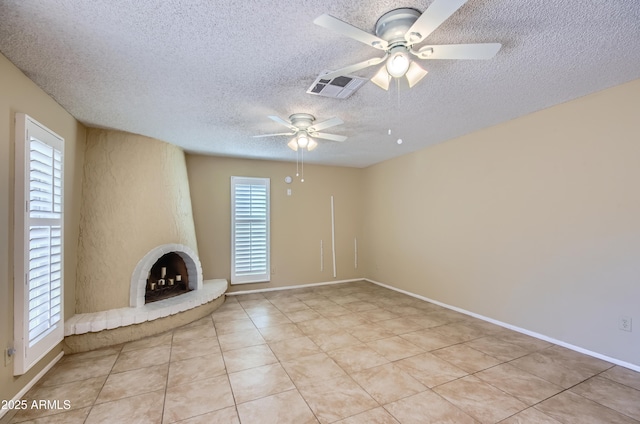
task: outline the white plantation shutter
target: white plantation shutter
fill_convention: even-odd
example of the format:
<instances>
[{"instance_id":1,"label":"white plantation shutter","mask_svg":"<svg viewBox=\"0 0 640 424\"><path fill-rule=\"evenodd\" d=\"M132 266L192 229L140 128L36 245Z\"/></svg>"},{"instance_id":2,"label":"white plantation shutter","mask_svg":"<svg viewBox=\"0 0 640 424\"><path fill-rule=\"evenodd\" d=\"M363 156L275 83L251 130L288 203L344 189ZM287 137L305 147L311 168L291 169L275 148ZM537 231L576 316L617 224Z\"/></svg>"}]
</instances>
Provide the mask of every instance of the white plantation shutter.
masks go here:
<instances>
[{"instance_id":1,"label":"white plantation shutter","mask_svg":"<svg viewBox=\"0 0 640 424\"><path fill-rule=\"evenodd\" d=\"M61 320L61 285L62 281L61 272L62 265L61 260L61 250L62 238L60 226L29 226L29 262L28 281L29 291L28 295L29 307L29 328L28 340L31 347L39 338Z\"/></svg>"},{"instance_id":2,"label":"white plantation shutter","mask_svg":"<svg viewBox=\"0 0 640 424\"><path fill-rule=\"evenodd\" d=\"M16 160L15 277L14 305L16 354L14 374L19 375L24 373L63 339L63 160L64 140L25 114L16 114Z\"/></svg>"},{"instance_id":3,"label":"white plantation shutter","mask_svg":"<svg viewBox=\"0 0 640 424\"><path fill-rule=\"evenodd\" d=\"M266 282L270 281L270 245L269 204L270 180L266 178L231 177L232 254L231 262L231 284Z\"/></svg>"}]
</instances>

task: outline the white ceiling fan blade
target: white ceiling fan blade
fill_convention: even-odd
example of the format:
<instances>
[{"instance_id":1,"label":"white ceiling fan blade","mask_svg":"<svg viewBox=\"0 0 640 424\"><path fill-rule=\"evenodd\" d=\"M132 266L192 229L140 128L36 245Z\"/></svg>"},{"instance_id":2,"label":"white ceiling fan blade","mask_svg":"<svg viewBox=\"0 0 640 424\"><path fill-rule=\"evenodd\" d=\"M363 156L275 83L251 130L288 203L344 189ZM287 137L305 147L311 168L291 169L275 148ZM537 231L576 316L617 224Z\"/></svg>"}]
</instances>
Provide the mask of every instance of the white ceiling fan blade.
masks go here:
<instances>
[{"instance_id":1,"label":"white ceiling fan blade","mask_svg":"<svg viewBox=\"0 0 640 424\"><path fill-rule=\"evenodd\" d=\"M308 131L315 132L320 131L324 129L343 124L345 122L340 119L340 118L335 117L324 121L317 123L308 128Z\"/></svg>"},{"instance_id":2,"label":"white ceiling fan blade","mask_svg":"<svg viewBox=\"0 0 640 424\"><path fill-rule=\"evenodd\" d=\"M386 69L386 66L382 66L373 78L371 78L371 82L377 85L384 90L388 90L391 78L391 76Z\"/></svg>"},{"instance_id":3,"label":"white ceiling fan blade","mask_svg":"<svg viewBox=\"0 0 640 424\"><path fill-rule=\"evenodd\" d=\"M404 37L409 43L414 44L421 42L463 5L469 0L435 0L413 24Z\"/></svg>"},{"instance_id":4,"label":"white ceiling fan blade","mask_svg":"<svg viewBox=\"0 0 640 424\"><path fill-rule=\"evenodd\" d=\"M494 57L501 48L501 43L479 43L477 44L465 44L443 45L429 45L421 47L417 52L410 51L421 59L451 59L474 60L486 60Z\"/></svg>"},{"instance_id":5,"label":"white ceiling fan blade","mask_svg":"<svg viewBox=\"0 0 640 424\"><path fill-rule=\"evenodd\" d=\"M277 116L268 116L270 119L278 123L287 127L293 131L297 131L299 129L298 128L294 126L289 122Z\"/></svg>"},{"instance_id":6,"label":"white ceiling fan blade","mask_svg":"<svg viewBox=\"0 0 640 424\"><path fill-rule=\"evenodd\" d=\"M338 19L328 14L323 14L315 19L313 22L317 25L339 33L354 39L368 45L381 50L386 50L388 46L388 42L384 40Z\"/></svg>"},{"instance_id":7,"label":"white ceiling fan blade","mask_svg":"<svg viewBox=\"0 0 640 424\"><path fill-rule=\"evenodd\" d=\"M416 84L427 75L428 71L425 70L413 61L412 61L406 73L406 77L410 88Z\"/></svg>"},{"instance_id":8,"label":"white ceiling fan blade","mask_svg":"<svg viewBox=\"0 0 640 424\"><path fill-rule=\"evenodd\" d=\"M336 77L351 74L351 73L368 67L376 65L384 61L387 57L386 55L380 58L374 58L352 65L322 75L322 79L332 79Z\"/></svg>"},{"instance_id":9,"label":"white ceiling fan blade","mask_svg":"<svg viewBox=\"0 0 640 424\"><path fill-rule=\"evenodd\" d=\"M288 136L295 135L295 132L291 133L276 133L272 134L256 135L252 137L254 138L259 138L277 136Z\"/></svg>"},{"instance_id":10,"label":"white ceiling fan blade","mask_svg":"<svg viewBox=\"0 0 640 424\"><path fill-rule=\"evenodd\" d=\"M315 132L309 135L313 136L312 137L330 140L333 141L342 142L346 140L347 138L346 136L333 134L321 133L317 133Z\"/></svg>"}]
</instances>

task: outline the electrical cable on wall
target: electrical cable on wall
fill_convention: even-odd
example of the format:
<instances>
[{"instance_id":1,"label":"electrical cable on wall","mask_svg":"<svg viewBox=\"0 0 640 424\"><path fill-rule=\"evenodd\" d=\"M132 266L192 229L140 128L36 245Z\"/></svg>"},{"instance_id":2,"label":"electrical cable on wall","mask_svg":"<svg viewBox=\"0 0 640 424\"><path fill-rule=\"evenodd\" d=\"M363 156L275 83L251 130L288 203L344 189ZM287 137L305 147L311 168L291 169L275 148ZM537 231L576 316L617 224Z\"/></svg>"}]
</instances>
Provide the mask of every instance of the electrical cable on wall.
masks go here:
<instances>
[{"instance_id":1,"label":"electrical cable on wall","mask_svg":"<svg viewBox=\"0 0 640 424\"><path fill-rule=\"evenodd\" d=\"M324 269L324 265L323 267L324 261L324 257L323 244L323 240L320 240L320 269L321 273Z\"/></svg>"},{"instance_id":2,"label":"electrical cable on wall","mask_svg":"<svg viewBox=\"0 0 640 424\"><path fill-rule=\"evenodd\" d=\"M335 241L335 226L334 205L334 198L335 197L331 196L331 213L332 235L332 248L333 270L333 277L335 278L337 277L336 264Z\"/></svg>"},{"instance_id":3,"label":"electrical cable on wall","mask_svg":"<svg viewBox=\"0 0 640 424\"><path fill-rule=\"evenodd\" d=\"M358 267L358 250L357 237L354 237L354 268L357 269Z\"/></svg>"}]
</instances>

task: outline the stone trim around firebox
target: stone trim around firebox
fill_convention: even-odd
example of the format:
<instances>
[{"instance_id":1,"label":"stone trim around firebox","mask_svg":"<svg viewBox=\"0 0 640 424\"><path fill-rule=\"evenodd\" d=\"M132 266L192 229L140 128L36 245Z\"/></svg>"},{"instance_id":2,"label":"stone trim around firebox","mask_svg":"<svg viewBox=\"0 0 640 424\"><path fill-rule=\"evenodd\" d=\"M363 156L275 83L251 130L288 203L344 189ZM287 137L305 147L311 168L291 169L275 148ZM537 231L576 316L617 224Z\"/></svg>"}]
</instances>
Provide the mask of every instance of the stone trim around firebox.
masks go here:
<instances>
[{"instance_id":1,"label":"stone trim around firebox","mask_svg":"<svg viewBox=\"0 0 640 424\"><path fill-rule=\"evenodd\" d=\"M92 313L77 314L65 321L65 336L70 336L113 329L155 320L189 310L212 301L223 295L229 286L226 279L203 280L202 289L188 292L182 295L143 305L139 307L127 307Z\"/></svg>"}]
</instances>

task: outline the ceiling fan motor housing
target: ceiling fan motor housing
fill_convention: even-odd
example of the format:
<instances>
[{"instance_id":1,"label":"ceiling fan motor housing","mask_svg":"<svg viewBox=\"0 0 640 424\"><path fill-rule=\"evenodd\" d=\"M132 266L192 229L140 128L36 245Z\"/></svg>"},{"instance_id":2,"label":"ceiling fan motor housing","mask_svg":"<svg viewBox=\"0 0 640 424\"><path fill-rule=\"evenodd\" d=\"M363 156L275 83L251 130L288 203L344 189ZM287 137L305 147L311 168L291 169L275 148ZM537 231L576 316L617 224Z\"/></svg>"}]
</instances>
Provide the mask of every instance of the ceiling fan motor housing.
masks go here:
<instances>
[{"instance_id":1,"label":"ceiling fan motor housing","mask_svg":"<svg viewBox=\"0 0 640 424\"><path fill-rule=\"evenodd\" d=\"M375 34L380 38L388 42L390 45L396 43L402 43L406 45L405 35L414 23L422 14L417 10L412 8L398 8L390 11L381 16L376 23L375 28Z\"/></svg>"},{"instance_id":2,"label":"ceiling fan motor housing","mask_svg":"<svg viewBox=\"0 0 640 424\"><path fill-rule=\"evenodd\" d=\"M310 127L315 119L316 118L312 115L304 113L297 113L290 115L289 119L292 125L296 127L301 130L305 130Z\"/></svg>"}]
</instances>

